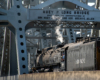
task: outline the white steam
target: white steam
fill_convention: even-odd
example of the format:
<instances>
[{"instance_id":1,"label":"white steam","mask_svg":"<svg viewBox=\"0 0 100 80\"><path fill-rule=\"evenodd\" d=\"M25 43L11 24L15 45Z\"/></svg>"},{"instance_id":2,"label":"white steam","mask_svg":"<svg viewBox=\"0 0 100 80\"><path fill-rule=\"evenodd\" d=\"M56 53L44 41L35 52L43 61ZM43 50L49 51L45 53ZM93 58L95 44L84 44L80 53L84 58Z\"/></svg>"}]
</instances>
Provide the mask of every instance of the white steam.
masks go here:
<instances>
[{"instance_id":1,"label":"white steam","mask_svg":"<svg viewBox=\"0 0 100 80\"><path fill-rule=\"evenodd\" d=\"M55 28L55 32L57 36L57 40L61 42L62 44L63 40L63 37L61 33L60 34L60 29L61 27L60 26L56 26Z\"/></svg>"}]
</instances>

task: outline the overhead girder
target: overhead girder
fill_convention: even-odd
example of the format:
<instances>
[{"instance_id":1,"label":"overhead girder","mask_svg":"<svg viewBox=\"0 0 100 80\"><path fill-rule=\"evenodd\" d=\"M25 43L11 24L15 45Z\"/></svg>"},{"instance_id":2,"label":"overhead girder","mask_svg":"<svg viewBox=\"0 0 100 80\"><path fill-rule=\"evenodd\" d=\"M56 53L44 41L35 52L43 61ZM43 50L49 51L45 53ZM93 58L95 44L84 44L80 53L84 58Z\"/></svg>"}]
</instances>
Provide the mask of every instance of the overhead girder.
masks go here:
<instances>
[{"instance_id":1,"label":"overhead girder","mask_svg":"<svg viewBox=\"0 0 100 80\"><path fill-rule=\"evenodd\" d=\"M44 9L60 9L64 8L69 9L75 9L76 7L76 5L70 2L64 1L60 1L58 2L57 2L48 6L43 8Z\"/></svg>"},{"instance_id":2,"label":"overhead girder","mask_svg":"<svg viewBox=\"0 0 100 80\"><path fill-rule=\"evenodd\" d=\"M29 9L27 19L31 21L33 20L48 21L56 21L57 22L68 21L73 22L71 21L76 22L99 22L100 20L99 16L100 12L99 10L93 11L95 10L63 10L49 9L42 10L41 8L41 10L37 10ZM36 15L33 17L31 16ZM41 14L38 14L39 13Z\"/></svg>"},{"instance_id":3,"label":"overhead girder","mask_svg":"<svg viewBox=\"0 0 100 80\"><path fill-rule=\"evenodd\" d=\"M66 1L70 3L81 7L88 10L98 10L94 8L87 5L76 0L51 0L53 1L49 0L41 4L37 5L31 9L41 9L55 3L61 1ZM69 4L69 6L70 6L70 5Z\"/></svg>"},{"instance_id":4,"label":"overhead girder","mask_svg":"<svg viewBox=\"0 0 100 80\"><path fill-rule=\"evenodd\" d=\"M53 28L54 27L61 24L61 28L68 28L81 29L99 29L100 27L99 28L100 23L94 22L96 23L92 22L94 23L86 22L69 22L65 21L63 22L59 22L59 24L57 22L49 21L44 22L46 21L35 21L37 22L33 21L35 22L31 22L26 25L26 29L34 27L32 28ZM94 25L98 24L97 25L97 26Z\"/></svg>"}]
</instances>

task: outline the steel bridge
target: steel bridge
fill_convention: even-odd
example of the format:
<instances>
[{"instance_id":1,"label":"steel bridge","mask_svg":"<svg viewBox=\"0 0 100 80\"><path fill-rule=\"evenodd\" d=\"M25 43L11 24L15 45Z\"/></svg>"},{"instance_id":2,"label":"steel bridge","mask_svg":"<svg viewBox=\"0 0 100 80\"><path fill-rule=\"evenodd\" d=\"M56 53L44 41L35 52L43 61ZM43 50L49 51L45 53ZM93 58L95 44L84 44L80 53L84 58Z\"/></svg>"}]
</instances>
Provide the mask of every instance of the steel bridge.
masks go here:
<instances>
[{"instance_id":1,"label":"steel bridge","mask_svg":"<svg viewBox=\"0 0 100 80\"><path fill-rule=\"evenodd\" d=\"M45 80L49 80L54 79L52 80L79 79L93 79L98 80L100 77L98 76L100 73L99 71L89 71L77 72L79 71L71 72L65 72L49 73L45 73L39 74L41 73L32 74L28 74L30 70L30 66L34 66L34 61L36 53L36 49L40 49L54 45L64 42L69 43L75 42L76 35L77 36L76 32L79 31L82 33L78 36L85 37L86 37L88 33L90 36L96 37L100 37L99 28L100 30L100 16L99 5L100 1L99 0L93 1L95 0L6 0L1 0L0 3L0 52L0 76L1 74L0 80L28 80L26 79L33 80L38 80L42 79ZM95 2L95 7L91 7L87 5L88 3L89 2ZM91 78L90 75L94 75ZM10 76L12 75L17 75L15 76ZM34 54L33 53L34 50Z\"/></svg>"}]
</instances>

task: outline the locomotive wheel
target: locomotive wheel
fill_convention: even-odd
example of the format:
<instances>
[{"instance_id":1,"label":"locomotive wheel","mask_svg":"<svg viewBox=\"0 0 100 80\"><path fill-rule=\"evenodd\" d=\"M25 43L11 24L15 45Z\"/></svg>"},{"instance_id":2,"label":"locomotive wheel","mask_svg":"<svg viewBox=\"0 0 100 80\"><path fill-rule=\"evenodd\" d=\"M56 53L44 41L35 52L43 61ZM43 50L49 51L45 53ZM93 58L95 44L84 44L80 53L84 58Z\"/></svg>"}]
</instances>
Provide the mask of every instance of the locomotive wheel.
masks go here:
<instances>
[{"instance_id":1,"label":"locomotive wheel","mask_svg":"<svg viewBox=\"0 0 100 80\"><path fill-rule=\"evenodd\" d=\"M53 72L59 72L60 71L60 67L58 66L53 66Z\"/></svg>"}]
</instances>

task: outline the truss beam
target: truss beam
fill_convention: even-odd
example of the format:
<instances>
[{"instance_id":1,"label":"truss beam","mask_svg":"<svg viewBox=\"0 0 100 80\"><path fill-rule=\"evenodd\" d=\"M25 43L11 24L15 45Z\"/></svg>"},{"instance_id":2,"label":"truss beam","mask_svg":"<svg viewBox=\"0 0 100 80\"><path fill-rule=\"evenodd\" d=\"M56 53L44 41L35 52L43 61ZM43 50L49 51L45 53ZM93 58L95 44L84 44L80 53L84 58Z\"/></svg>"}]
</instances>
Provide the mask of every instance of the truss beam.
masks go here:
<instances>
[{"instance_id":1,"label":"truss beam","mask_svg":"<svg viewBox=\"0 0 100 80\"><path fill-rule=\"evenodd\" d=\"M62 21L66 21L81 22L96 22L100 21L100 16L99 18L100 12L100 11L96 10L98 11L95 11L91 10L93 11L87 10L59 10L53 9L45 10L47 9L43 10L37 10L29 9L28 14L27 18L28 16L28 20L32 21L33 20L48 21L60 21L58 22Z\"/></svg>"},{"instance_id":2,"label":"truss beam","mask_svg":"<svg viewBox=\"0 0 100 80\"><path fill-rule=\"evenodd\" d=\"M42 4L40 4L36 6L33 8L31 9L41 9L55 3L61 1L67 1L72 3L78 6L80 6L85 9L90 10L98 10L94 8L87 5L76 0L49 0L47 1Z\"/></svg>"}]
</instances>

